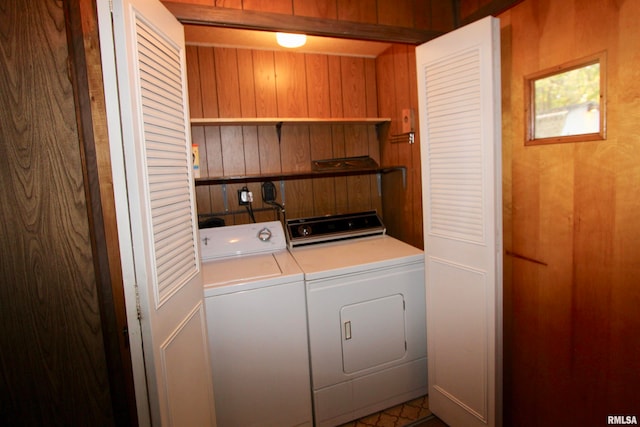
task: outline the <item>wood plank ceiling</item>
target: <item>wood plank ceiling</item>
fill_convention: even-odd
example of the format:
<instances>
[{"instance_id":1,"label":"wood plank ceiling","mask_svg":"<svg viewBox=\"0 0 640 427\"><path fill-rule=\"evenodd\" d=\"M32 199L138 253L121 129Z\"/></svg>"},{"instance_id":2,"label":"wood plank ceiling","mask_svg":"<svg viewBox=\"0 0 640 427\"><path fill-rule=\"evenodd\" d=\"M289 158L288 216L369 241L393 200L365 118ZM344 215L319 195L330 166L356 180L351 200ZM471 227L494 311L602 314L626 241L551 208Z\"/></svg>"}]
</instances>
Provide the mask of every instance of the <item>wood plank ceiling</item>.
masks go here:
<instances>
[{"instance_id":1,"label":"wood plank ceiling","mask_svg":"<svg viewBox=\"0 0 640 427\"><path fill-rule=\"evenodd\" d=\"M302 16L288 16L283 14L215 7L214 6L166 1L162 3L184 24L264 31L280 31L304 33L308 35L348 39L410 44L417 45L442 35L444 31L418 29L386 25L331 20ZM454 19L456 28L489 15L496 15L523 0L452 0L452 9L456 15Z\"/></svg>"}]
</instances>

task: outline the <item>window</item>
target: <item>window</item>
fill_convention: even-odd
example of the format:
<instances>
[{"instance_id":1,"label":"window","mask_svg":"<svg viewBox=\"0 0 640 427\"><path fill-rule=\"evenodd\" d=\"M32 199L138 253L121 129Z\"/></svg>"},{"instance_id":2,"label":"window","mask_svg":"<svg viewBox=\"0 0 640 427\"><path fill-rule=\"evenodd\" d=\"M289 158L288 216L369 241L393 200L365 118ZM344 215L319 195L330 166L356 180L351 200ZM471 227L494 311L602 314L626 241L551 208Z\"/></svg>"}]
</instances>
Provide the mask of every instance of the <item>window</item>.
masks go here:
<instances>
[{"instance_id":1,"label":"window","mask_svg":"<svg viewBox=\"0 0 640 427\"><path fill-rule=\"evenodd\" d=\"M536 73L525 78L526 101L528 106L527 117L527 137L524 145L530 145L600 140L605 139L605 108L606 104L605 89L605 53L595 55Z\"/></svg>"}]
</instances>

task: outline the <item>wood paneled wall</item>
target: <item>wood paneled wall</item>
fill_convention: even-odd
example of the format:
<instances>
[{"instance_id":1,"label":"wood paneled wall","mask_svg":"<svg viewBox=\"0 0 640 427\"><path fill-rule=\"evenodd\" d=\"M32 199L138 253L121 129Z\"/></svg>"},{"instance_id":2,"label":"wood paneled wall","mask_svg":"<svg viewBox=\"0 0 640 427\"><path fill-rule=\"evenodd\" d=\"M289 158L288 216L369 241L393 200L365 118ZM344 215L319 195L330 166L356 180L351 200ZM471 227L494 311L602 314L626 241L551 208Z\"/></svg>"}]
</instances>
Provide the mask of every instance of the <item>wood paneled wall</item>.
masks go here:
<instances>
[{"instance_id":1,"label":"wood paneled wall","mask_svg":"<svg viewBox=\"0 0 640 427\"><path fill-rule=\"evenodd\" d=\"M74 99L69 70L69 59L63 3L53 0L30 1L27 8L21 1L5 2L0 13L0 25L3 50L0 107L0 198L0 349L0 425L40 426L45 425L115 425L117 421L113 411L95 271L85 193L83 167Z\"/></svg>"},{"instance_id":2,"label":"wood paneled wall","mask_svg":"<svg viewBox=\"0 0 640 427\"><path fill-rule=\"evenodd\" d=\"M381 115L392 119L388 137L384 141L381 147L382 165L402 165L407 168L406 186L404 187L399 174L389 174L383 177L383 210L385 222L389 234L415 246L420 248L424 248L423 235L421 181L421 166L417 90L415 47L404 45L394 45L376 59L378 82L379 110ZM403 134L402 124L403 120L402 113L405 109L413 110L415 123L415 143L410 145L407 134Z\"/></svg>"},{"instance_id":3,"label":"wood paneled wall","mask_svg":"<svg viewBox=\"0 0 640 427\"><path fill-rule=\"evenodd\" d=\"M579 425L605 425L608 415L640 415L640 402L637 389L640 382L640 248L640 199L638 190L640 183L640 49L640 2L633 0L581 1L526 0L501 16L503 55L505 242L509 274L505 276L505 425L522 426ZM600 51L607 52L607 140L525 147L524 76Z\"/></svg>"},{"instance_id":4,"label":"wood paneled wall","mask_svg":"<svg viewBox=\"0 0 640 427\"><path fill-rule=\"evenodd\" d=\"M392 122L400 122L402 109L413 108L417 127L417 92L415 76L415 56L413 46L396 45L375 60L356 60L352 58L317 55L276 54L272 52L194 47L189 48L189 81L201 84L190 84L191 117L266 116L283 115L317 117L379 116L392 118ZM310 159L347 156L370 155L383 166L402 165L408 167L406 189L399 173L383 175L383 199L379 198L373 177L320 179L286 183L287 216L291 217L359 210L373 208L381 211L390 234L418 247L423 247L419 138L417 132L415 145L388 142L386 136L400 133L398 124L393 124L378 144L370 128L350 126L283 127L283 139L279 148L273 127L229 127L219 133L214 127L193 128L194 142L200 145L202 174L221 175L241 173L278 172L282 170L308 170ZM308 1L304 0L250 1L178 0L185 3L196 3L221 7L366 23L445 31L454 29L454 3L435 0L422 1L368 0L359 1L333 0ZM200 214L225 212L221 186L197 189ZM228 202L226 208L237 213L225 215L227 224L248 222L248 216L237 206L237 185L227 185L226 190ZM233 67L223 79L211 77L222 71L215 67L226 67L225 54ZM298 82L287 82L285 72L290 66ZM241 146L245 146L245 165L237 152L230 152ZM263 220L273 219L273 211L256 215ZM278 71L279 83L275 82L275 60L280 64ZM252 184L248 186L256 195L260 184ZM364 61L364 72L360 70L360 61ZM367 102L366 109L361 105L364 98ZM228 163L236 155L234 165ZM258 201L256 208L265 208ZM243 96L253 97L243 102Z\"/></svg>"},{"instance_id":5,"label":"wood paneled wall","mask_svg":"<svg viewBox=\"0 0 640 427\"><path fill-rule=\"evenodd\" d=\"M187 61L191 117L195 118L300 117L330 118L378 116L375 60L363 58L199 46L189 46L187 52ZM311 171L311 160L368 155L380 163L380 151L375 125L284 125L279 142L275 126L192 126L193 142L199 146L201 176L215 177L287 172ZM284 201L287 218L375 209L382 210L375 175L331 178L290 180L284 181ZM215 214L224 218L227 225L249 222L248 213L238 205L237 192L244 184L196 186L199 214ZM274 210L262 204L260 183L248 183L248 187L254 194L256 220L272 220L277 218ZM278 202L282 203L283 194L280 182L276 182Z\"/></svg>"}]
</instances>

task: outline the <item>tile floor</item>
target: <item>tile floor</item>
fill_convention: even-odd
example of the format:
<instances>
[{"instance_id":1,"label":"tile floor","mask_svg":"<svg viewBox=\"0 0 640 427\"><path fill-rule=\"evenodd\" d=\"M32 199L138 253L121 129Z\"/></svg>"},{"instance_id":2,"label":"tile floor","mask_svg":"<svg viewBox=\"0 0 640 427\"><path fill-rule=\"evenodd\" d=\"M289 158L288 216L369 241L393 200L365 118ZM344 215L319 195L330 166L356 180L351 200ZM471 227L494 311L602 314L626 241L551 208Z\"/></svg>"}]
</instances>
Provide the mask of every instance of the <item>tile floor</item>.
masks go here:
<instances>
[{"instance_id":1,"label":"tile floor","mask_svg":"<svg viewBox=\"0 0 640 427\"><path fill-rule=\"evenodd\" d=\"M412 425L417 421L428 417L432 414L428 406L428 396L424 396L392 407L377 413L366 416L354 421L344 424L338 427L403 427Z\"/></svg>"}]
</instances>

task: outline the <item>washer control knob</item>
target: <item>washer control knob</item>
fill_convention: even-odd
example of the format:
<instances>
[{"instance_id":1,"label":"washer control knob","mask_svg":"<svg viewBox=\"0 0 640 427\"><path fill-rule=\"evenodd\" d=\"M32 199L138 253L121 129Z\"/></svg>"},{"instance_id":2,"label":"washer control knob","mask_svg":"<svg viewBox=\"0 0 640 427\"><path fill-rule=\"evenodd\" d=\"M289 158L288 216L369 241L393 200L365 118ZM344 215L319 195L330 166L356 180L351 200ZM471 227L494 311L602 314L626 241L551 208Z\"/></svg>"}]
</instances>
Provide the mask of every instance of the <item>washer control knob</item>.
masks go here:
<instances>
[{"instance_id":1,"label":"washer control knob","mask_svg":"<svg viewBox=\"0 0 640 427\"><path fill-rule=\"evenodd\" d=\"M267 242L265 241L269 241L272 236L272 232L267 228L265 227L258 232L258 238L262 241Z\"/></svg>"}]
</instances>

